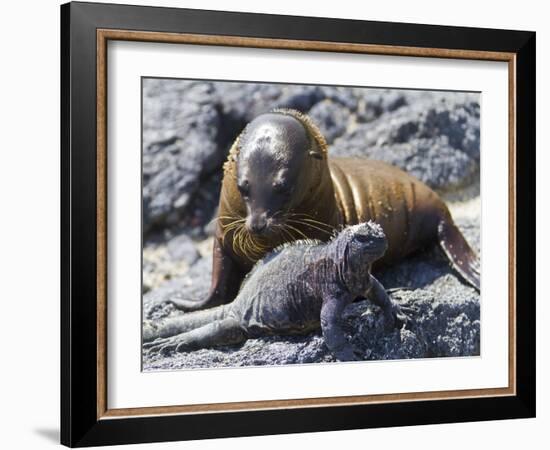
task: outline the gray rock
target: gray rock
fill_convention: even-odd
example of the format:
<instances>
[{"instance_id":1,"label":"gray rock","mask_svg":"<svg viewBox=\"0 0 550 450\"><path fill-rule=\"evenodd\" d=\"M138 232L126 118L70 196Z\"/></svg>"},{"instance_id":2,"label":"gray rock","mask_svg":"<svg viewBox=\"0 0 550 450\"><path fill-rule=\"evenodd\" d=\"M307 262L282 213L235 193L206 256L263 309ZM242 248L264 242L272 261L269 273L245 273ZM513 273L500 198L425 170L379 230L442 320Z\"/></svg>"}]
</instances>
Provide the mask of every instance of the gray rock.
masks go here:
<instances>
[{"instance_id":1,"label":"gray rock","mask_svg":"<svg viewBox=\"0 0 550 450\"><path fill-rule=\"evenodd\" d=\"M198 260L189 270L185 276L169 280L161 286L148 292L143 295L143 306L144 318L149 319L156 319L179 313L169 301L180 299L190 300L199 299L206 295L210 286L211 276L212 258L209 256Z\"/></svg>"},{"instance_id":2,"label":"gray rock","mask_svg":"<svg viewBox=\"0 0 550 450\"><path fill-rule=\"evenodd\" d=\"M439 95L430 97L425 95L412 104L403 104L394 111L389 109L377 119L369 123L359 124L354 128L338 137L330 148L330 154L334 156L360 156L389 162L411 173L432 187L441 190L455 189L470 184L479 171L479 104L470 97L459 101L453 100L451 95L445 96Z\"/></svg>"},{"instance_id":3,"label":"gray rock","mask_svg":"<svg viewBox=\"0 0 550 450\"><path fill-rule=\"evenodd\" d=\"M413 175L431 187L440 190L447 190L464 186L472 182L474 178L478 175L479 167L478 163L464 153L450 147L446 136L432 139L417 139L402 143L382 146L374 145L370 147L366 146L361 136L357 136L344 142L339 142L336 147L329 150L332 156L351 156L364 157L387 162L400 168Z\"/></svg>"},{"instance_id":4,"label":"gray rock","mask_svg":"<svg viewBox=\"0 0 550 450\"><path fill-rule=\"evenodd\" d=\"M388 90L374 89L365 91L361 89L356 89L362 100L361 105L357 112L357 122L370 122L376 119L385 113L394 111L408 104L407 91L401 90Z\"/></svg>"},{"instance_id":5,"label":"gray rock","mask_svg":"<svg viewBox=\"0 0 550 450\"><path fill-rule=\"evenodd\" d=\"M283 85L273 84L251 83L217 83L216 87L220 100L221 109L225 115L230 117L239 122L243 126L248 122L261 113L267 112L272 109L283 93Z\"/></svg>"},{"instance_id":6,"label":"gray rock","mask_svg":"<svg viewBox=\"0 0 550 450\"><path fill-rule=\"evenodd\" d=\"M181 234L169 240L167 244L167 248L168 252L172 259L176 261L181 260L185 261L188 265L192 265L200 258L200 254L197 250L193 241L189 236L185 234Z\"/></svg>"},{"instance_id":7,"label":"gray rock","mask_svg":"<svg viewBox=\"0 0 550 450\"><path fill-rule=\"evenodd\" d=\"M307 112L314 105L323 99L325 96L322 88L315 86L306 86L284 85L281 98L272 106L276 108L289 108L296 109L303 112Z\"/></svg>"},{"instance_id":8,"label":"gray rock","mask_svg":"<svg viewBox=\"0 0 550 450\"><path fill-rule=\"evenodd\" d=\"M346 131L351 114L349 110L340 104L327 99L316 104L308 113L310 117L320 129L329 144L333 142L337 137L342 135Z\"/></svg>"},{"instance_id":9,"label":"gray rock","mask_svg":"<svg viewBox=\"0 0 550 450\"><path fill-rule=\"evenodd\" d=\"M225 157L223 149L220 145L220 136L221 118L215 106L215 93L211 84L176 81L168 82L146 79L144 83L143 122L143 225L146 232L156 225L176 224L185 211L199 187L201 178L219 168Z\"/></svg>"}]
</instances>

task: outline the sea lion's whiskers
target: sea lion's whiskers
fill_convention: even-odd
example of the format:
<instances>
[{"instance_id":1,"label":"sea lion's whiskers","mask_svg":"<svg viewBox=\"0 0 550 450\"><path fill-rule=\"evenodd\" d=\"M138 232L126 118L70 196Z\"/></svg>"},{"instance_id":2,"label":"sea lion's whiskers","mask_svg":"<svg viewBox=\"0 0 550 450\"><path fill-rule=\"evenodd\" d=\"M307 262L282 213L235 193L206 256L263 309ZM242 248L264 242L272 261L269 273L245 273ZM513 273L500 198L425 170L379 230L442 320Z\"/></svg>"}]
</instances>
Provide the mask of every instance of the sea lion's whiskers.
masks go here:
<instances>
[{"instance_id":1,"label":"sea lion's whiskers","mask_svg":"<svg viewBox=\"0 0 550 450\"><path fill-rule=\"evenodd\" d=\"M303 225L313 226L318 227L323 227L331 231L331 233L334 228L334 227L328 224L318 221L312 219L304 218L289 217L287 220L288 221L299 223Z\"/></svg>"},{"instance_id":2,"label":"sea lion's whiskers","mask_svg":"<svg viewBox=\"0 0 550 450\"><path fill-rule=\"evenodd\" d=\"M224 227L223 226L223 230L224 234L227 234L228 232L236 230L242 224L238 223L232 223L228 225Z\"/></svg>"},{"instance_id":3,"label":"sea lion's whiskers","mask_svg":"<svg viewBox=\"0 0 550 450\"><path fill-rule=\"evenodd\" d=\"M243 235L246 230L244 226L245 225L241 225L237 230L234 235L232 245L233 243L233 253L238 254L241 249L242 245L242 243Z\"/></svg>"},{"instance_id":4,"label":"sea lion's whiskers","mask_svg":"<svg viewBox=\"0 0 550 450\"><path fill-rule=\"evenodd\" d=\"M277 225L278 230L280 231L280 235L283 242L281 243L286 243L294 241L295 239L292 233L288 230L282 225Z\"/></svg>"},{"instance_id":5,"label":"sea lion's whiskers","mask_svg":"<svg viewBox=\"0 0 550 450\"><path fill-rule=\"evenodd\" d=\"M286 221L296 224L301 225L315 229L328 235L332 235L332 231L329 231L321 228L315 225L297 220L293 219L289 219Z\"/></svg>"},{"instance_id":6,"label":"sea lion's whiskers","mask_svg":"<svg viewBox=\"0 0 550 450\"><path fill-rule=\"evenodd\" d=\"M295 227L287 223L287 227L295 231L301 236L305 239L307 240L308 238L309 237L302 232L302 231Z\"/></svg>"},{"instance_id":7,"label":"sea lion's whiskers","mask_svg":"<svg viewBox=\"0 0 550 450\"><path fill-rule=\"evenodd\" d=\"M249 245L248 240L249 240L248 236L245 231L243 231L240 237L238 244L238 250L241 254L243 256L248 259L250 259L249 252Z\"/></svg>"},{"instance_id":8,"label":"sea lion's whiskers","mask_svg":"<svg viewBox=\"0 0 550 450\"><path fill-rule=\"evenodd\" d=\"M231 220L232 221L226 224L225 224L222 222L220 222L221 226L224 228L226 228L232 225L240 223L244 223L246 220L245 218L229 217L227 218Z\"/></svg>"},{"instance_id":9,"label":"sea lion's whiskers","mask_svg":"<svg viewBox=\"0 0 550 450\"><path fill-rule=\"evenodd\" d=\"M235 231L238 227L242 225L242 222L239 220L234 220L236 221L232 222L224 226L222 223L222 237L221 235L222 241L222 246L225 242L225 239L228 234L232 231L233 231L235 236Z\"/></svg>"},{"instance_id":10,"label":"sea lion's whiskers","mask_svg":"<svg viewBox=\"0 0 550 450\"><path fill-rule=\"evenodd\" d=\"M243 232L241 241L240 242L244 255L250 259L254 258L255 251L254 242L247 229L245 228Z\"/></svg>"},{"instance_id":11,"label":"sea lion's whiskers","mask_svg":"<svg viewBox=\"0 0 550 450\"><path fill-rule=\"evenodd\" d=\"M290 241L288 242L293 242L299 240L301 236L299 235L295 235L295 233L291 230L286 229L287 232L290 236Z\"/></svg>"},{"instance_id":12,"label":"sea lion's whiskers","mask_svg":"<svg viewBox=\"0 0 550 450\"><path fill-rule=\"evenodd\" d=\"M269 246L263 242L262 243L262 239L256 239L251 236L250 235L250 239L253 244L255 249L261 254L267 250L268 248L269 250Z\"/></svg>"},{"instance_id":13,"label":"sea lion's whiskers","mask_svg":"<svg viewBox=\"0 0 550 450\"><path fill-rule=\"evenodd\" d=\"M237 230L233 232L233 236L231 242L233 252L236 253L236 248L235 246L239 231L240 231L239 227ZM223 238L224 240L227 233L225 234L224 234Z\"/></svg>"},{"instance_id":14,"label":"sea lion's whiskers","mask_svg":"<svg viewBox=\"0 0 550 450\"><path fill-rule=\"evenodd\" d=\"M243 245L245 253L245 254L249 259L253 259L255 255L259 252L259 250L255 241L251 235L247 231L244 235L243 241Z\"/></svg>"},{"instance_id":15,"label":"sea lion's whiskers","mask_svg":"<svg viewBox=\"0 0 550 450\"><path fill-rule=\"evenodd\" d=\"M297 219L308 223L312 223L316 225L325 227L328 229L332 230L333 228L334 227L330 225L325 223L310 219L304 218L302 219Z\"/></svg>"},{"instance_id":16,"label":"sea lion's whiskers","mask_svg":"<svg viewBox=\"0 0 550 450\"><path fill-rule=\"evenodd\" d=\"M246 219L239 216L235 216L221 215L223 216L219 216L212 220L229 219L244 220Z\"/></svg>"},{"instance_id":17,"label":"sea lion's whiskers","mask_svg":"<svg viewBox=\"0 0 550 450\"><path fill-rule=\"evenodd\" d=\"M324 226L328 228L333 229L333 226L324 222L319 221L315 219L311 216L307 214L303 213L290 213L290 217L298 217L300 221L301 220L302 220L314 223L318 225Z\"/></svg>"},{"instance_id":18,"label":"sea lion's whiskers","mask_svg":"<svg viewBox=\"0 0 550 450\"><path fill-rule=\"evenodd\" d=\"M250 234L247 229L243 226L242 232L238 238L238 247L242 255L251 260L261 257L265 251L266 247L257 242Z\"/></svg>"},{"instance_id":19,"label":"sea lion's whiskers","mask_svg":"<svg viewBox=\"0 0 550 450\"><path fill-rule=\"evenodd\" d=\"M225 232L230 232L228 231L234 230L241 226L242 226L242 222L235 222L226 226L224 229Z\"/></svg>"}]
</instances>

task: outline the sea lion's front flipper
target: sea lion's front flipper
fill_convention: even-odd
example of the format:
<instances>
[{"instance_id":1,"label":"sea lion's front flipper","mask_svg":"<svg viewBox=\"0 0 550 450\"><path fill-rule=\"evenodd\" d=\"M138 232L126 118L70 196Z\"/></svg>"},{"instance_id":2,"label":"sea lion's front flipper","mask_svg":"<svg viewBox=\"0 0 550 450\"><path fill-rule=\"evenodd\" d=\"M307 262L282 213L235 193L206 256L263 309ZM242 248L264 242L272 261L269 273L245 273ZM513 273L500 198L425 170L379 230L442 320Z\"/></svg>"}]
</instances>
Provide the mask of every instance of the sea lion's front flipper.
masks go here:
<instances>
[{"instance_id":1,"label":"sea lion's front flipper","mask_svg":"<svg viewBox=\"0 0 550 450\"><path fill-rule=\"evenodd\" d=\"M176 352L185 352L205 348L236 344L245 341L247 338L246 332L242 329L239 322L233 318L226 318L222 320L217 320L208 324L192 330L169 338L156 340L152 344L147 350L151 353L158 353L166 355Z\"/></svg>"},{"instance_id":2,"label":"sea lion's front flipper","mask_svg":"<svg viewBox=\"0 0 550 450\"><path fill-rule=\"evenodd\" d=\"M449 216L442 219L438 226L438 236L441 247L447 256L455 270L461 275L463 279L479 291L480 291L480 263L477 255L471 248L458 228Z\"/></svg>"},{"instance_id":3,"label":"sea lion's front flipper","mask_svg":"<svg viewBox=\"0 0 550 450\"><path fill-rule=\"evenodd\" d=\"M339 292L339 295L331 295L325 298L321 310L321 326L326 345L337 358L341 361L351 361L361 359L361 355L357 354L347 339L341 324L343 311L346 306L354 300L348 293Z\"/></svg>"}]
</instances>

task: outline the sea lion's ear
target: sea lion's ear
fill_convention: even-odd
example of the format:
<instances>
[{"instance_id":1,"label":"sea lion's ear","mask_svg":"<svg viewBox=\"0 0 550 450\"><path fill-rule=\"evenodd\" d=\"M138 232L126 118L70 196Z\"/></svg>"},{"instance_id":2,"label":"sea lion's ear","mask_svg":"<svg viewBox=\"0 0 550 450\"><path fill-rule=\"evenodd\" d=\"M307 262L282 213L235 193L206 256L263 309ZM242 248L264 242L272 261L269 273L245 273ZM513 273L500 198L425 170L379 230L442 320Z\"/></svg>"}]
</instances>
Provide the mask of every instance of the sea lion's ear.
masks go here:
<instances>
[{"instance_id":1,"label":"sea lion's ear","mask_svg":"<svg viewBox=\"0 0 550 450\"><path fill-rule=\"evenodd\" d=\"M315 149L313 149L308 152L308 154L311 156L317 159L322 160L323 158L323 156L321 152Z\"/></svg>"}]
</instances>

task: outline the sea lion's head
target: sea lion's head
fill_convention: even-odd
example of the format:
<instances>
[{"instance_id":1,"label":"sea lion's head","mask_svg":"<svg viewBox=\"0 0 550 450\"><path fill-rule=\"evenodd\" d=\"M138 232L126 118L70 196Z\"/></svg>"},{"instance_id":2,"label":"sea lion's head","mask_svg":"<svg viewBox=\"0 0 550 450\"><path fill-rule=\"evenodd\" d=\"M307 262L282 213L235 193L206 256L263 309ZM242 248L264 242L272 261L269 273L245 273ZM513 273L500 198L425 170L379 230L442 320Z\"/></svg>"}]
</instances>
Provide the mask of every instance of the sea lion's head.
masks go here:
<instances>
[{"instance_id":1,"label":"sea lion's head","mask_svg":"<svg viewBox=\"0 0 550 450\"><path fill-rule=\"evenodd\" d=\"M343 280L350 291L357 295L363 295L369 284L370 277L369 276L372 264L383 256L387 249L388 245L387 239L381 226L374 222L370 221L344 228L334 239L334 243L336 247L337 257Z\"/></svg>"},{"instance_id":2,"label":"sea lion's head","mask_svg":"<svg viewBox=\"0 0 550 450\"><path fill-rule=\"evenodd\" d=\"M311 166L320 163L324 156L315 140L304 124L304 116L297 112L289 110L282 110L260 115L248 124L239 138L236 177L237 187L246 207L246 229L252 236L265 237L278 232L283 224L286 215L310 193L312 171Z\"/></svg>"}]
</instances>

